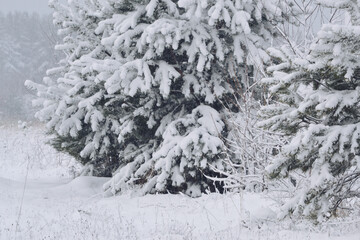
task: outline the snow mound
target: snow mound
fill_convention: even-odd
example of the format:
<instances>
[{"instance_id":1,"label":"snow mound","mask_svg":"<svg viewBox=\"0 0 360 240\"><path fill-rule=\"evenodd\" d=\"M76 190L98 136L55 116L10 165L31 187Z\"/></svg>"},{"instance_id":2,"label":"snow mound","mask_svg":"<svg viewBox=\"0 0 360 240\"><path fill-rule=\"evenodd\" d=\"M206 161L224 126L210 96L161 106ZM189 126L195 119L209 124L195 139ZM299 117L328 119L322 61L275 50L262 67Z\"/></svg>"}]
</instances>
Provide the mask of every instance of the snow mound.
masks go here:
<instances>
[{"instance_id":1,"label":"snow mound","mask_svg":"<svg viewBox=\"0 0 360 240\"><path fill-rule=\"evenodd\" d=\"M59 194L73 198L76 197L91 197L97 195L102 195L103 191L102 187L105 182L109 181L109 178L104 178L85 176L81 176L76 178L68 183L64 185L58 186L50 190L53 194L57 195Z\"/></svg>"}]
</instances>

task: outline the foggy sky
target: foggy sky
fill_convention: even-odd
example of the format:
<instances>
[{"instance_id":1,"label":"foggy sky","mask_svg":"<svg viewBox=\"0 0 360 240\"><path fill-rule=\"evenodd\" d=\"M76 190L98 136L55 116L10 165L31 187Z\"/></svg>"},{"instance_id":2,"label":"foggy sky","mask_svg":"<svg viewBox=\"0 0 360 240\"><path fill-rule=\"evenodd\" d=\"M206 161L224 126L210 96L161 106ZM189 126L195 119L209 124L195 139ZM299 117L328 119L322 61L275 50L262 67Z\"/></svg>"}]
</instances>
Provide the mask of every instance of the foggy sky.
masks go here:
<instances>
[{"instance_id":1,"label":"foggy sky","mask_svg":"<svg viewBox=\"0 0 360 240\"><path fill-rule=\"evenodd\" d=\"M51 13L51 9L48 6L48 0L0 0L0 11L5 13L13 11L17 11L36 12L42 14L46 14Z\"/></svg>"}]
</instances>

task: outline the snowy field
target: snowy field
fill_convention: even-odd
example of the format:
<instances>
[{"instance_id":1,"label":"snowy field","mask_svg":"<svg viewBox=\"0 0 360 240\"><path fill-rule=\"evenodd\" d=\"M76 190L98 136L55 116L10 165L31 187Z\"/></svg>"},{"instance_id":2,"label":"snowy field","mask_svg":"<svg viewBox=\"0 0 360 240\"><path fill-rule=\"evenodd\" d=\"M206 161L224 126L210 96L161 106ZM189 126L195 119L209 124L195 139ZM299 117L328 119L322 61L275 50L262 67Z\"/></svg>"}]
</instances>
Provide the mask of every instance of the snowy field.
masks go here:
<instances>
[{"instance_id":1,"label":"snowy field","mask_svg":"<svg viewBox=\"0 0 360 240\"><path fill-rule=\"evenodd\" d=\"M247 193L222 195L216 194L205 195L201 198L193 199L183 195L151 195L140 197L129 194L108 198L102 198L102 184L109 179L88 177L73 178L80 169L73 159L62 154L58 154L50 147L45 144L46 138L41 127L36 125L23 129L8 124L0 125L0 239L159 239L268 239L285 240L296 239L300 240L307 239L322 240L320 239L355 240L360 240L360 220L352 218L336 222L331 222L318 226L313 226L304 222L293 222L289 220L278 222L276 218L278 206L268 195L251 194Z\"/></svg>"}]
</instances>

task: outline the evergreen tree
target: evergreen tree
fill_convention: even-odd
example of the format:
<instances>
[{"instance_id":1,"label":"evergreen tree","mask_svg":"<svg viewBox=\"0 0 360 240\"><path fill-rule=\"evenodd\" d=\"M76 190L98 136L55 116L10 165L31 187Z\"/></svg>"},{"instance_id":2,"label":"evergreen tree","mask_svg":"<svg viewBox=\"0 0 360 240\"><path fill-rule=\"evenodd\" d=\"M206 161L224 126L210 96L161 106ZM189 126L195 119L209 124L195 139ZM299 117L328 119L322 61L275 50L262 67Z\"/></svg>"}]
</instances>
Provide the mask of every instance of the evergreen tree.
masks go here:
<instances>
[{"instance_id":1,"label":"evergreen tree","mask_svg":"<svg viewBox=\"0 0 360 240\"><path fill-rule=\"evenodd\" d=\"M65 35L63 44L56 48L66 51L67 57L56 70L50 70L45 85L38 85L28 82L28 86L37 89L39 97L38 102L44 107L37 115L55 136L53 143L57 149L70 153L82 162L87 164L94 175L113 175L113 179L104 186L108 193L113 194L135 184L141 185L143 192L185 192L194 197L207 190L215 190L211 181L203 175L216 176L210 165L222 169L223 147L222 137L227 135L228 130L222 116L223 105L219 101L233 93L231 72L239 72L246 76L245 66L259 67L270 58L264 50L275 33L274 24L286 18L289 6L284 1L272 0L268 1L254 0L250 1L234 0L133 0L113 0L95 1L97 0L70 1L66 6L53 0L55 21Z\"/></svg>"},{"instance_id":2,"label":"evergreen tree","mask_svg":"<svg viewBox=\"0 0 360 240\"><path fill-rule=\"evenodd\" d=\"M262 125L270 127L273 131L281 131L288 134L292 139L283 149L279 157L268 169L272 177L282 176L295 178L296 171L302 170L304 178L298 178L296 194L284 207L285 212L304 215L320 221L337 213L337 209L349 199L358 198L360 194L360 150L359 146L360 138L360 114L359 110L360 70L359 50L360 46L360 3L354 0L334 1L317 1L327 7L331 7L348 13L351 17L351 24L328 24L323 26L312 46L306 59L296 59L288 49L272 50L272 55L280 64L270 68L272 76L262 81L271 85L270 91L275 95L272 104L264 108L263 114L268 116L267 120L263 121Z\"/></svg>"},{"instance_id":3,"label":"evergreen tree","mask_svg":"<svg viewBox=\"0 0 360 240\"><path fill-rule=\"evenodd\" d=\"M37 84L27 80L26 85L32 89L37 89L38 98L32 103L41 109L34 115L41 121L45 122L49 131L53 136L51 143L57 150L69 153L83 164L89 165L84 174L91 174L97 176L111 176L111 172L118 167L119 161L118 154L115 149L120 149L115 134L112 133L120 123L117 116L110 115L105 121L104 111L111 113L111 108L104 105L104 83L98 80L97 76L102 70L93 67L100 60L104 60L105 56L109 57L110 53L101 44L101 36L94 31L101 20L106 19L107 9L96 2L86 1L73 1L66 6L58 1L50 1L48 5L54 9L54 23L58 29L58 34L63 37L63 42L55 47L57 51L63 51L67 57L61 60L58 67L48 70L44 81L45 85ZM120 64L116 61L109 58L105 64L107 68L111 66L116 68Z\"/></svg>"}]
</instances>

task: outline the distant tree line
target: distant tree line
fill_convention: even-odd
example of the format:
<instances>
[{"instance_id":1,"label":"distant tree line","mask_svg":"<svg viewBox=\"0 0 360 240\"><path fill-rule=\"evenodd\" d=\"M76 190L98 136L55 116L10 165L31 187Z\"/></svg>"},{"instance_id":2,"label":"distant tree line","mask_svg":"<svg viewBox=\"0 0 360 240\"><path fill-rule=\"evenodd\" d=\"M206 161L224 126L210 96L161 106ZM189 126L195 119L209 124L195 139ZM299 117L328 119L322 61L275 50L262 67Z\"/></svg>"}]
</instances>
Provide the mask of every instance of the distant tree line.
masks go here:
<instances>
[{"instance_id":1,"label":"distant tree line","mask_svg":"<svg viewBox=\"0 0 360 240\"><path fill-rule=\"evenodd\" d=\"M55 52L54 47L57 41L58 36L53 25L51 16L46 15L32 14L21 12L9 13L5 14L0 11L0 93L0 119L28 119L33 117L34 113L31 106L30 100L32 97L24 86L25 80L31 79L40 83L48 68L53 67L58 60L59 52Z\"/></svg>"}]
</instances>

